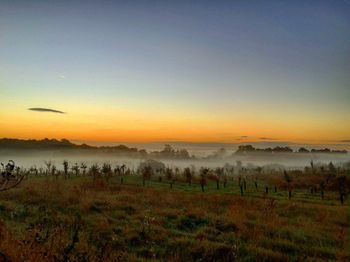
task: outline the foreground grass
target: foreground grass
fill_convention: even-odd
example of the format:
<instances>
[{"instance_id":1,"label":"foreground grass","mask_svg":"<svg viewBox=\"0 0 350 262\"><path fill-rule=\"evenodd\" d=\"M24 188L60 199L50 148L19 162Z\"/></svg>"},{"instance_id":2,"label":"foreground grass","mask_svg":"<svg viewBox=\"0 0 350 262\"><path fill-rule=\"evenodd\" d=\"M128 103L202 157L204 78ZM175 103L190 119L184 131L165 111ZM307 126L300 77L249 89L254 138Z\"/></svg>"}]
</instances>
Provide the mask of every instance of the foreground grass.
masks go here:
<instances>
[{"instance_id":1,"label":"foreground grass","mask_svg":"<svg viewBox=\"0 0 350 262\"><path fill-rule=\"evenodd\" d=\"M197 187L190 189L184 185L176 185L170 191L166 183L150 182L147 187L137 186L140 181L124 181L130 184L121 185L113 181L107 185L101 181L93 184L90 178L78 178L68 180L30 179L24 182L20 188L0 193L0 260L6 258L15 261L135 261L141 260L180 261L327 261L331 260L348 261L348 206L342 206L330 200L321 202L317 199L308 199L307 201L287 200L283 194L268 197L253 191L248 196L240 197L233 187L215 191L214 185L208 185L208 192L202 194Z\"/></svg>"}]
</instances>

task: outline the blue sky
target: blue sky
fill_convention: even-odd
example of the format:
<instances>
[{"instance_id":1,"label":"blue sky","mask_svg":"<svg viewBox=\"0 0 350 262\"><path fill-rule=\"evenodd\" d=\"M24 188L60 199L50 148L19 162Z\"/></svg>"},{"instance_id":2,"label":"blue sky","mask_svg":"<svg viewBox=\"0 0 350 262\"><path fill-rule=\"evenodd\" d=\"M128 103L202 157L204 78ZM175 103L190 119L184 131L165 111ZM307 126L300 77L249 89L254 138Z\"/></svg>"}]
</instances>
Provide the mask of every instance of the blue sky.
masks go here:
<instances>
[{"instance_id":1,"label":"blue sky","mask_svg":"<svg viewBox=\"0 0 350 262\"><path fill-rule=\"evenodd\" d=\"M14 133L7 120L14 117L20 122L24 117L30 126L33 112L24 111L29 107L46 107L71 112L65 116L70 125L82 118L94 119L90 124L96 123L103 130L110 130L105 139L123 139L118 134L120 127L103 123L99 116L103 114L108 115L104 122L127 112L129 117L138 122L140 114L156 122L156 130L164 127L165 136L150 132L149 139L163 139L180 124L193 124L193 136L183 137L183 131L179 131L179 139L227 140L240 135L271 136L283 139L312 139L310 133L322 129L318 139L348 139L350 110L349 100L350 96L349 80L350 62L350 1L345 1L0 1L0 83L3 121L0 125L6 125L2 135L16 134L22 137L42 136L28 128L22 133ZM39 120L48 126L52 123L63 124L54 116L48 115L39 119L33 115L33 125ZM79 131L63 131L54 135L79 139ZM133 133L146 132L143 124L131 126ZM101 139L102 135L82 134L83 138ZM285 126L276 131L264 128L264 123L274 127ZM222 133L232 134L221 138ZM128 123L123 121L124 130ZM231 120L235 125L227 125Z\"/></svg>"}]
</instances>

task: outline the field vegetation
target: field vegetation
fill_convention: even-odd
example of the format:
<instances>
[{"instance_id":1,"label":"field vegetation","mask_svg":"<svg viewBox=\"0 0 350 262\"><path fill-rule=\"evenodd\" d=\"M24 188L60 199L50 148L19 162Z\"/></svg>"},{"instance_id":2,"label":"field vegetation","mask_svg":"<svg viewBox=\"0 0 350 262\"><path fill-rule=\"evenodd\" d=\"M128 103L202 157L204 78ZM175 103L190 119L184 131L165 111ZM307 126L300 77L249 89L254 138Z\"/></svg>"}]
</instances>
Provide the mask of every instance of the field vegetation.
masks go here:
<instances>
[{"instance_id":1,"label":"field vegetation","mask_svg":"<svg viewBox=\"0 0 350 262\"><path fill-rule=\"evenodd\" d=\"M303 170L264 172L260 168L250 171L241 168L237 174L232 169L219 167L215 169L187 167L183 169L166 167L159 161L146 161L135 171L123 165L114 166L109 163L91 165L63 162L61 167L56 167L51 161L47 161L44 168L18 169L11 163L4 166L0 186L0 261L349 261L349 216L348 195L349 187L348 170L331 164L317 168L312 164Z\"/></svg>"}]
</instances>

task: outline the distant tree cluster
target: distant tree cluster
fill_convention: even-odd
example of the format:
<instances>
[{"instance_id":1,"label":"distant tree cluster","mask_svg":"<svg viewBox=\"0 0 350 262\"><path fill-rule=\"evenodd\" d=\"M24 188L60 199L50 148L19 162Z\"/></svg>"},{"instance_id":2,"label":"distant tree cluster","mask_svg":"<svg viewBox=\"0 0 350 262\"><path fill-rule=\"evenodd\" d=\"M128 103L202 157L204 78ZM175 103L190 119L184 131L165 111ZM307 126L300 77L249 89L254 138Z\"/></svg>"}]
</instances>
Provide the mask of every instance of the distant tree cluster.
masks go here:
<instances>
[{"instance_id":1,"label":"distant tree cluster","mask_svg":"<svg viewBox=\"0 0 350 262\"><path fill-rule=\"evenodd\" d=\"M323 149L316 150L318 149L313 149L309 152L314 153L336 153L345 154L348 152L345 150L331 150L327 148Z\"/></svg>"},{"instance_id":2,"label":"distant tree cluster","mask_svg":"<svg viewBox=\"0 0 350 262\"><path fill-rule=\"evenodd\" d=\"M90 146L85 144L79 145L71 143L69 140L65 139L58 140L56 139L49 139L47 138L40 140L31 139L27 140L16 139L2 138L4 139L0 139L0 148L3 149L21 149L44 150L67 149L89 149L94 148Z\"/></svg>"},{"instance_id":3,"label":"distant tree cluster","mask_svg":"<svg viewBox=\"0 0 350 262\"><path fill-rule=\"evenodd\" d=\"M164 149L160 151L156 151L148 153L147 150L128 147L124 145L110 146L102 146L98 147L85 144L80 145L72 143L66 139L56 140L58 139L50 139L46 138L41 140L36 140L32 139L30 140L12 139L4 138L0 140L0 149L5 150L72 150L85 150L96 151L106 153L116 153L126 155L132 157L137 157L146 158L150 157L155 158L182 159L187 159L194 158L194 156L190 156L189 152L185 149L176 150L169 145L165 145Z\"/></svg>"},{"instance_id":4,"label":"distant tree cluster","mask_svg":"<svg viewBox=\"0 0 350 262\"><path fill-rule=\"evenodd\" d=\"M142 149L128 147L124 145L110 146L92 146L85 144L78 145L73 143L66 139L56 140L58 139L50 139L46 138L41 140L27 140L2 138L0 141L0 150L79 150L107 153L121 154L130 157L162 159L178 159L182 160L191 159L196 159L196 157L192 155L185 149L174 149L171 145L166 144L163 149L159 151L147 152L146 150ZM294 153L327 154L347 154L347 150L332 150L328 148L320 149L313 149L309 150L303 147L300 148L294 152L289 146L277 146L273 148L268 147L263 149L253 147L252 145L240 145L235 153L235 154L260 153ZM208 159L215 158L222 158L228 155L224 147L204 158Z\"/></svg>"},{"instance_id":5,"label":"distant tree cluster","mask_svg":"<svg viewBox=\"0 0 350 262\"><path fill-rule=\"evenodd\" d=\"M261 152L266 153L318 153L342 154L346 154L348 152L345 150L332 150L327 148L323 149L313 149L309 150L303 147L302 147L295 151L293 151L290 147L286 146L285 147L277 146L273 148L268 147L264 149L256 148L251 145L243 145L239 146L236 152L236 154L257 152L257 153Z\"/></svg>"},{"instance_id":6,"label":"distant tree cluster","mask_svg":"<svg viewBox=\"0 0 350 262\"><path fill-rule=\"evenodd\" d=\"M166 144L164 147L164 149L160 151L155 151L150 153L151 158L152 157L159 158L180 159L190 159L191 157L189 153L186 149L182 149L176 150L170 145Z\"/></svg>"}]
</instances>

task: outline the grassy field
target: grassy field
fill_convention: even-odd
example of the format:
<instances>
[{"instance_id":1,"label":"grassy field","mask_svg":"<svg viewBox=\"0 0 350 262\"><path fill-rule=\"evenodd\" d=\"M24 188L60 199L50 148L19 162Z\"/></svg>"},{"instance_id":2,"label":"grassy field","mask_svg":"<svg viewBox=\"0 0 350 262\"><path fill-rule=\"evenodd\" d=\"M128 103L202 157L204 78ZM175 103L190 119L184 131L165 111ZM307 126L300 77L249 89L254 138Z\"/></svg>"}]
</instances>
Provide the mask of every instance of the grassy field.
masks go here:
<instances>
[{"instance_id":1,"label":"grassy field","mask_svg":"<svg viewBox=\"0 0 350 262\"><path fill-rule=\"evenodd\" d=\"M247 189L242 197L236 181L229 181L225 188L221 185L218 191L214 182L209 181L203 194L198 184L174 183L171 190L169 182L161 182L156 179L149 181L143 187L141 177L135 176L123 177L123 186L119 177L111 178L108 184L103 180L98 180L93 183L91 177L80 177L67 179L43 178L31 178L26 180L17 188L0 193L0 261L168 261L345 261L349 260L348 228L349 224L349 206L340 204L335 193L326 192L324 201L319 194L312 194L304 189L294 189L291 201L286 190L279 189L274 193L273 187L269 186L269 194L265 194L265 184L261 182L257 191L252 183L247 183Z\"/></svg>"}]
</instances>

